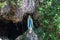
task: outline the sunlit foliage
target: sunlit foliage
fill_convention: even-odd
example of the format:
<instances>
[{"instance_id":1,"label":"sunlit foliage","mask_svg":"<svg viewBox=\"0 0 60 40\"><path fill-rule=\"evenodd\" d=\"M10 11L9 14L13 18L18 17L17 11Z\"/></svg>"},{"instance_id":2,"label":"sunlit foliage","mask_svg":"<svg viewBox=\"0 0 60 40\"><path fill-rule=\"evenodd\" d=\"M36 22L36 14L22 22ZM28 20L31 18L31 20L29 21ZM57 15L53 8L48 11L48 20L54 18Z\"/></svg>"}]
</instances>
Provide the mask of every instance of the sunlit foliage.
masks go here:
<instances>
[{"instance_id":1,"label":"sunlit foliage","mask_svg":"<svg viewBox=\"0 0 60 40\"><path fill-rule=\"evenodd\" d=\"M41 26L39 26L41 28L39 29L40 30L39 33L41 33L39 34L42 37L43 40L60 40L60 37L59 36L60 36L60 5L59 5L60 3L59 3L59 0L45 0L43 3L39 2L39 7L38 7L38 11L41 16L39 20L39 22L40 22ZM42 34L42 35L41 34Z\"/></svg>"},{"instance_id":2,"label":"sunlit foliage","mask_svg":"<svg viewBox=\"0 0 60 40\"><path fill-rule=\"evenodd\" d=\"M39 3L38 8L36 8L38 12L41 16L39 17L38 22L39 22L41 26L40 25L38 29L34 28L36 29L34 29L38 36L41 37L42 40L60 40L60 0L45 0L42 2L39 1ZM6 5L5 2L4 3L0 3L0 8L4 6L2 5ZM19 0L17 2L18 5L21 5L21 1ZM12 4L14 4L13 1Z\"/></svg>"}]
</instances>

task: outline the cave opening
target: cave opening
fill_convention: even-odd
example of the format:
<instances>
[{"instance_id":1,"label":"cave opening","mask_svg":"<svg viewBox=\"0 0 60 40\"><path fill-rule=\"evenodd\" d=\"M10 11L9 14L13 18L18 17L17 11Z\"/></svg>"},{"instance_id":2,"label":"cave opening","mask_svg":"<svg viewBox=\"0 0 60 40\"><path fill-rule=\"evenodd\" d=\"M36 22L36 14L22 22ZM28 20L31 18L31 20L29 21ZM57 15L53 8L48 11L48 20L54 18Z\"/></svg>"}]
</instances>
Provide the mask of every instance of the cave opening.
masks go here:
<instances>
[{"instance_id":1,"label":"cave opening","mask_svg":"<svg viewBox=\"0 0 60 40\"><path fill-rule=\"evenodd\" d=\"M7 21L0 19L0 37L3 36L5 36L11 39L15 39L16 38L20 35L21 35L26 32L28 28L27 27L27 16L24 16L22 20L22 21L15 23L14 23L11 21Z\"/></svg>"}]
</instances>

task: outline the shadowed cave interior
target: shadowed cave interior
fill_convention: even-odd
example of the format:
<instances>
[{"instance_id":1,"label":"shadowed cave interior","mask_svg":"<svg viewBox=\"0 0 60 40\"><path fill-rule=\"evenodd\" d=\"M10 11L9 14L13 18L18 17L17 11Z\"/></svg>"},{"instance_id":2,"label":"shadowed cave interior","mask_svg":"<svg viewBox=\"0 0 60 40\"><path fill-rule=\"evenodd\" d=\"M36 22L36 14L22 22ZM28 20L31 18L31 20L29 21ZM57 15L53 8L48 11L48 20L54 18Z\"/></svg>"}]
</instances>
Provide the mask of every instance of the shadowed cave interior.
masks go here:
<instances>
[{"instance_id":1,"label":"shadowed cave interior","mask_svg":"<svg viewBox=\"0 0 60 40\"><path fill-rule=\"evenodd\" d=\"M21 35L23 35L23 32L24 34L27 30L28 29L27 24L27 19L29 15L31 16L34 21L33 16L35 14L30 14L26 13L23 17L22 21L18 22L19 23L14 23L11 21L5 21L4 19L0 19L0 37L8 37L9 39L16 40L14 39ZM34 24L36 27L35 23Z\"/></svg>"},{"instance_id":2,"label":"shadowed cave interior","mask_svg":"<svg viewBox=\"0 0 60 40\"><path fill-rule=\"evenodd\" d=\"M21 22L15 23L11 22L13 21L7 21L9 22L2 20L4 19L0 19L0 37L5 36L9 38L10 39L14 39L20 35L22 35L25 31L26 33L27 27L27 16L24 16Z\"/></svg>"}]
</instances>

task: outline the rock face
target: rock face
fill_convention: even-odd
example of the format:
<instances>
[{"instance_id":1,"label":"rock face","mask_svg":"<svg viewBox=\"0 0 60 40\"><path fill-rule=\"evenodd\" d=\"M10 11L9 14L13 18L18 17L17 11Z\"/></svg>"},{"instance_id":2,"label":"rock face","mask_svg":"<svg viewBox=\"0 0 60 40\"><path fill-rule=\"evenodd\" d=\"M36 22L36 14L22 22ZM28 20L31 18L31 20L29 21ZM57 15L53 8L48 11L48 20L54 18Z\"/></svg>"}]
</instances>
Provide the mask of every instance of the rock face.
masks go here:
<instances>
[{"instance_id":1,"label":"rock face","mask_svg":"<svg viewBox=\"0 0 60 40\"><path fill-rule=\"evenodd\" d=\"M1 18L0 21L0 37L1 35L6 36L11 39L11 38L14 39L18 36L24 34L22 33L26 32L27 28L27 19L28 15L26 16L25 14L25 18L24 15L24 14L28 13L26 14L31 14L32 15L35 9L35 0L22 0L22 4L21 8L19 7L17 7L17 10L15 6L17 5L14 6L13 4L11 8L11 5L9 6L4 7L6 8L1 9L0 12L1 14L1 10L3 10L2 14L3 16L5 18ZM16 22L13 20L17 20L13 18L15 18L15 17L20 20L18 22L14 23L13 22L13 21ZM4 19L9 20L9 23L7 20L7 24L6 22L2 22L4 21L6 20ZM6 15L3 15L4 14L6 13ZM21 20L22 18L22 21L20 21ZM24 4L24 2L25 2L25 3ZM7 11L7 9L8 9L8 10ZM12 11L12 9L13 9L13 10ZM5 11L4 12L4 10L5 10ZM8 13L8 11L9 11L9 12ZM13 15L12 16L12 14L13 14ZM17 25L16 26L16 24L17 24Z\"/></svg>"},{"instance_id":2,"label":"rock face","mask_svg":"<svg viewBox=\"0 0 60 40\"><path fill-rule=\"evenodd\" d=\"M32 31L32 33L29 33L29 32L19 36L14 40L39 40L38 36Z\"/></svg>"},{"instance_id":3,"label":"rock face","mask_svg":"<svg viewBox=\"0 0 60 40\"><path fill-rule=\"evenodd\" d=\"M35 0L22 0L22 6L21 7L23 12L26 13L33 13L35 9Z\"/></svg>"},{"instance_id":4,"label":"rock face","mask_svg":"<svg viewBox=\"0 0 60 40\"><path fill-rule=\"evenodd\" d=\"M10 7L11 6L7 5L3 8L1 8L1 15L5 15L3 14L7 15L4 13L8 13L10 11Z\"/></svg>"},{"instance_id":5,"label":"rock face","mask_svg":"<svg viewBox=\"0 0 60 40\"><path fill-rule=\"evenodd\" d=\"M21 7L19 7L17 8L17 12L15 13L19 20L22 19L24 14L28 13L29 14L34 12L35 10L35 0L22 0Z\"/></svg>"},{"instance_id":6,"label":"rock face","mask_svg":"<svg viewBox=\"0 0 60 40\"><path fill-rule=\"evenodd\" d=\"M34 31L30 32L32 33L27 33L27 40L39 40L37 35L36 35Z\"/></svg>"},{"instance_id":7,"label":"rock face","mask_svg":"<svg viewBox=\"0 0 60 40\"><path fill-rule=\"evenodd\" d=\"M22 3L21 7L18 7L17 3L15 2L17 1L13 1L17 4L16 5L12 4L14 5L8 4L6 4L8 5L3 8L1 8L0 12L1 14L0 15L3 15L3 17L7 17L6 20L10 20L15 21L15 20L22 21L23 17L24 14L29 13L27 14L32 13L35 11L35 0L22 0L22 1L21 5ZM15 15L12 15L13 14Z\"/></svg>"}]
</instances>

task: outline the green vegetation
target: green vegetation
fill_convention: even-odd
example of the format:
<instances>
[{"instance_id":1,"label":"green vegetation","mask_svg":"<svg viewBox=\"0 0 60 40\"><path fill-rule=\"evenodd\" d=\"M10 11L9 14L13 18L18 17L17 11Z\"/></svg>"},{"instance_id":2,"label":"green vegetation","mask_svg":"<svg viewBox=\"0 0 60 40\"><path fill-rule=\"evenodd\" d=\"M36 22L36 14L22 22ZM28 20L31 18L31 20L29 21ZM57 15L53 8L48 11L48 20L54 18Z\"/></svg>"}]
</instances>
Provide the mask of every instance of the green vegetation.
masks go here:
<instances>
[{"instance_id":1,"label":"green vegetation","mask_svg":"<svg viewBox=\"0 0 60 40\"><path fill-rule=\"evenodd\" d=\"M38 20L39 21L41 26L40 25L38 29L34 28L36 29L34 29L38 36L42 38L42 40L60 40L60 1L58 0L45 0L45 1L41 3L42 2L39 2L39 6L38 6L37 10L41 16L40 17ZM3 3L1 4L0 2L0 7L1 9L2 5L5 5ZM21 2L18 1L18 5L20 5Z\"/></svg>"},{"instance_id":2,"label":"green vegetation","mask_svg":"<svg viewBox=\"0 0 60 40\"><path fill-rule=\"evenodd\" d=\"M0 3L0 8L3 8L6 4L7 6L7 4L6 0L5 2Z\"/></svg>"},{"instance_id":3,"label":"green vegetation","mask_svg":"<svg viewBox=\"0 0 60 40\"><path fill-rule=\"evenodd\" d=\"M39 20L39 21L41 25L40 27L39 25L40 29L38 29L38 33L37 31L38 35L41 35L39 36L43 39L41 40L60 40L60 7L59 3L60 5L59 0L45 0L43 3L39 2L38 12L39 12L41 16Z\"/></svg>"}]
</instances>

